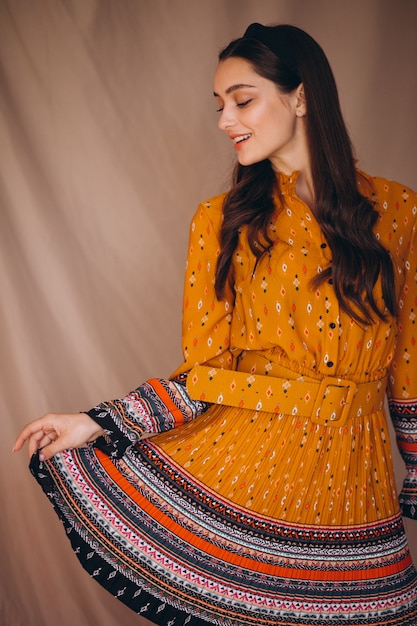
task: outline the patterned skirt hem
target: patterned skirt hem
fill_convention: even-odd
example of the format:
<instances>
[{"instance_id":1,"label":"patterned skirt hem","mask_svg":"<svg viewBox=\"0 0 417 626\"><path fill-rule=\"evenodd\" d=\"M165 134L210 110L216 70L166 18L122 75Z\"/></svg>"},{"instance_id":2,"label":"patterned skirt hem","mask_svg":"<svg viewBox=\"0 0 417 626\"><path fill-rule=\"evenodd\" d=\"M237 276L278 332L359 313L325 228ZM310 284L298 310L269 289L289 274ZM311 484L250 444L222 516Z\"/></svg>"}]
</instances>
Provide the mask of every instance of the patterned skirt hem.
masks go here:
<instances>
[{"instance_id":1,"label":"patterned skirt hem","mask_svg":"<svg viewBox=\"0 0 417 626\"><path fill-rule=\"evenodd\" d=\"M159 539L155 529L158 524L148 516L136 517L134 524L143 540L130 543L132 519L119 517L117 524L110 523L104 511L107 506L114 511L117 505L110 498L99 505L103 513L100 521L77 496L73 477L63 467L77 468L72 473L85 471L98 472L91 469L97 458L94 452L87 450L67 455L71 462L63 463L59 457L48 463L40 463L36 454L31 460L31 470L63 523L74 551L83 567L99 584L136 613L161 626L199 626L213 624L220 626L363 626L367 625L394 626L417 624L416 581L414 568L411 563L396 574L392 573L382 580L342 580L311 580L300 570L300 575L287 580L266 574L244 571L243 565L217 563L215 558L186 543L183 538L174 536L172 529L161 527ZM211 577L211 585L206 585L202 594L204 576ZM397 558L404 561L404 550L398 550ZM228 580L228 569L234 584L233 590ZM143 456L143 470L146 471L146 452ZM132 545L136 547L132 557ZM107 475L102 484L109 480Z\"/></svg>"}]
</instances>

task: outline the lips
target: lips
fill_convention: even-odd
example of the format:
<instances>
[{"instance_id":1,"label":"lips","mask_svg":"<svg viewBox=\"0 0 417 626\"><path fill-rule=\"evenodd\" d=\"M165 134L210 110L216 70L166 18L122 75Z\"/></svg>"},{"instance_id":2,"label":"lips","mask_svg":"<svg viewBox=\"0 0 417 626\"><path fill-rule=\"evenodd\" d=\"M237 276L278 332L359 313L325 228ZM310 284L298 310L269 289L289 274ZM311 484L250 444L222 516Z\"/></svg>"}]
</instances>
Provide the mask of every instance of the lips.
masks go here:
<instances>
[{"instance_id":1,"label":"lips","mask_svg":"<svg viewBox=\"0 0 417 626\"><path fill-rule=\"evenodd\" d=\"M240 135L231 135L230 137L235 145L236 145L250 138L251 136L251 134L244 134Z\"/></svg>"}]
</instances>

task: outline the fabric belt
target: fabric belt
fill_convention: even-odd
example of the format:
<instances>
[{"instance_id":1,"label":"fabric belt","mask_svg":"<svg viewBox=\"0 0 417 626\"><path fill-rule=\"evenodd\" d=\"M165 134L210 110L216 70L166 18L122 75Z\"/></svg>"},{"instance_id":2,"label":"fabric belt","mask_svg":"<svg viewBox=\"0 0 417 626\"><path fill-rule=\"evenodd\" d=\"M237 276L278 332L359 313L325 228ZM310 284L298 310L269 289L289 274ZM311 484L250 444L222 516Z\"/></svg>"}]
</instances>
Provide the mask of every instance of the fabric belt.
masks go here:
<instances>
[{"instance_id":1,"label":"fabric belt","mask_svg":"<svg viewBox=\"0 0 417 626\"><path fill-rule=\"evenodd\" d=\"M324 377L321 381L303 376L294 379L257 374L198 365L191 369L187 378L187 391L192 399L212 403L280 414L297 415L310 418L313 423L342 426L348 418L369 414L382 409L384 403L387 376L371 382L359 383L346 379L335 377Z\"/></svg>"}]
</instances>

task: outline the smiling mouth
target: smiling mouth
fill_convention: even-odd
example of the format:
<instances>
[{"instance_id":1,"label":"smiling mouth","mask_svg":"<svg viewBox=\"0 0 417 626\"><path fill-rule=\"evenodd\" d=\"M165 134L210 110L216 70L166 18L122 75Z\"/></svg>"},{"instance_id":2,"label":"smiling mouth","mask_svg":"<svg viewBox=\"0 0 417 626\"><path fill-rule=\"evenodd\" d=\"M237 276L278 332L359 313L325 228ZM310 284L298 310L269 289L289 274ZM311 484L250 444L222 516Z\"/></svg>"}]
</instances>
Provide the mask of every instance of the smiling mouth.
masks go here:
<instances>
[{"instance_id":1,"label":"smiling mouth","mask_svg":"<svg viewBox=\"0 0 417 626\"><path fill-rule=\"evenodd\" d=\"M245 140L250 138L251 136L251 134L248 134L244 135L233 137L233 140L234 144L238 144Z\"/></svg>"}]
</instances>

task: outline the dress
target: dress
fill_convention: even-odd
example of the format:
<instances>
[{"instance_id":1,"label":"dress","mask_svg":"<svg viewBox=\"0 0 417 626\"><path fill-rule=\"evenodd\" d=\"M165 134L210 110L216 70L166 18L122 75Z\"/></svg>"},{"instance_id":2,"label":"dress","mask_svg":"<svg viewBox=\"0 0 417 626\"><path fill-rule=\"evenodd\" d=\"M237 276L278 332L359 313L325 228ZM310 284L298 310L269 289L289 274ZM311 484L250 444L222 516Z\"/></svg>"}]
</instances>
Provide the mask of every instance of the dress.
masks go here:
<instances>
[{"instance_id":1,"label":"dress","mask_svg":"<svg viewBox=\"0 0 417 626\"><path fill-rule=\"evenodd\" d=\"M184 292L183 325L184 362L169 380L151 379L123 398L103 403L87 413L106 429L107 435L84 449L64 451L43 464L34 455L30 467L62 520L76 554L90 575L133 610L159 625L277 626L392 625L417 625L417 575L410 558L399 506L409 517L417 516L417 391L416 300L417 262L416 243L417 197L400 184L357 173L361 192L378 198L379 219L374 229L392 255L398 289L399 317L364 327L341 311L330 280L314 291L309 286L310 278L330 263L330 252L311 210L295 194L297 173L279 178L285 207L274 216L270 227L277 232L277 243L254 271L254 259L242 228L233 261L234 293L229 285L224 302L216 301L213 284L224 196L201 203L192 221ZM312 418L310 390L324 378L329 382L341 379L369 386L374 390L350 401L352 413L334 419L328 407ZM409 474L399 500L395 487L384 397L387 371L390 409ZM283 410L280 399L289 396L299 380L303 394ZM381 303L379 282L375 294Z\"/></svg>"}]
</instances>

